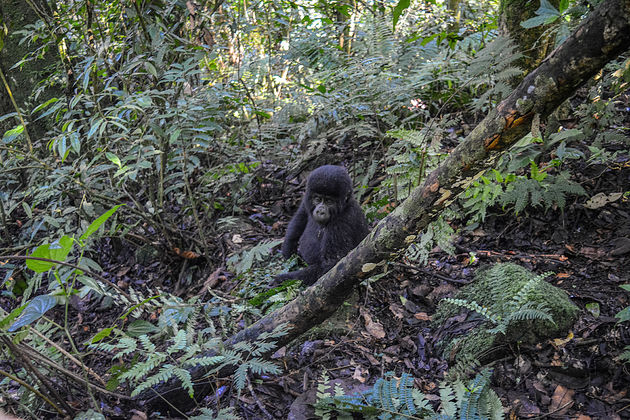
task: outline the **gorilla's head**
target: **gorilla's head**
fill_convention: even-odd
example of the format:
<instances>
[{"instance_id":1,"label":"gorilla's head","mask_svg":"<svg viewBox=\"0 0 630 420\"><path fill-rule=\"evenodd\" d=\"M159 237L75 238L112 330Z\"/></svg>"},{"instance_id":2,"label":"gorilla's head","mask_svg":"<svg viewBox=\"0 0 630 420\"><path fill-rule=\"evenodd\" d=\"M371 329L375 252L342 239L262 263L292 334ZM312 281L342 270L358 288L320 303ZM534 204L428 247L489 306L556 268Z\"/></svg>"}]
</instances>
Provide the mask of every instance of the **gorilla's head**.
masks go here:
<instances>
[{"instance_id":1,"label":"gorilla's head","mask_svg":"<svg viewBox=\"0 0 630 420\"><path fill-rule=\"evenodd\" d=\"M325 165L314 170L308 177L305 200L307 200L308 208L314 220L321 225L325 225L335 218L343 209L346 205L352 194L352 182L345 168L333 165Z\"/></svg>"}]
</instances>

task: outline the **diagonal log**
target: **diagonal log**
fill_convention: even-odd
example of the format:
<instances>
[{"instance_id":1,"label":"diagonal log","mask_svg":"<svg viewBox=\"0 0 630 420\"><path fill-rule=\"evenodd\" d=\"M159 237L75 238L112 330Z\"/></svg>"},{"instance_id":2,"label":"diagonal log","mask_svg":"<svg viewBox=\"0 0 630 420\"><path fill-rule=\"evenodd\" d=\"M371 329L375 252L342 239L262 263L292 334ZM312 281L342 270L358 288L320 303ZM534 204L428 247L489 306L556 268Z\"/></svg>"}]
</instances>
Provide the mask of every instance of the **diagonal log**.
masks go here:
<instances>
[{"instance_id":1,"label":"diagonal log","mask_svg":"<svg viewBox=\"0 0 630 420\"><path fill-rule=\"evenodd\" d=\"M494 165L498 157L528 132L535 116L545 118L609 61L630 48L630 0L608 0L595 9L568 39L548 56L537 69L524 78L520 85L487 116L448 157L397 209L381 221L359 245L296 299L223 342L228 348L242 341L254 342L262 332L269 332L282 323L289 323L289 333L277 341L280 346L286 344L331 315L345 299L350 292L366 275L364 268L388 259L392 255L408 246L408 239L424 229L477 178ZM175 379L157 387L141 396L150 409L169 410L169 405L183 411L195 404ZM195 397L199 401L211 391L210 384L199 381L195 386ZM198 380L206 373L201 367L190 370L194 380ZM231 375L238 366L226 366L219 374Z\"/></svg>"}]
</instances>

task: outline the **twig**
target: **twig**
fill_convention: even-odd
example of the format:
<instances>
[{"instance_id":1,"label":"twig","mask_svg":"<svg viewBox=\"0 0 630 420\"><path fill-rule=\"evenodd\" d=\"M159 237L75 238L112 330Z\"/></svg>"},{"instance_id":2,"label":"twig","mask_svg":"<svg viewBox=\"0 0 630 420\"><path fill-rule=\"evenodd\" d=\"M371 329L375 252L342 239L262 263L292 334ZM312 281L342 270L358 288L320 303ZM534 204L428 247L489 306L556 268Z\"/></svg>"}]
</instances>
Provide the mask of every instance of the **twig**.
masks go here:
<instances>
[{"instance_id":1,"label":"twig","mask_svg":"<svg viewBox=\"0 0 630 420\"><path fill-rule=\"evenodd\" d=\"M270 419L274 419L274 415L273 417L267 410L263 403L262 403L254 392L253 388L249 379L248 377L247 380L247 384L249 391L260 410L262 411L266 418Z\"/></svg>"},{"instance_id":2,"label":"twig","mask_svg":"<svg viewBox=\"0 0 630 420\"><path fill-rule=\"evenodd\" d=\"M95 372L73 356L60 346L38 331L34 328L30 327L30 331L34 333L51 345L56 348L59 352L63 354L69 359L82 368L96 379L102 384L106 387L106 382Z\"/></svg>"},{"instance_id":3,"label":"twig","mask_svg":"<svg viewBox=\"0 0 630 420\"><path fill-rule=\"evenodd\" d=\"M29 355L31 358L36 359L40 362L45 364L79 383L88 385L100 393L110 395L120 399L131 400L129 396L112 392L91 383L79 375L72 372L62 367L30 347L24 345L20 345L20 350Z\"/></svg>"},{"instance_id":4,"label":"twig","mask_svg":"<svg viewBox=\"0 0 630 420\"><path fill-rule=\"evenodd\" d=\"M392 263L396 266L421 272L430 276L433 276L437 278L448 282L452 282L458 284L468 284L470 281L460 280L454 279L432 271L427 270L426 268L422 268L414 266L409 264L399 263Z\"/></svg>"},{"instance_id":5,"label":"twig","mask_svg":"<svg viewBox=\"0 0 630 420\"><path fill-rule=\"evenodd\" d=\"M65 413L51 400L37 389L32 386L18 377L17 377L6 371L0 370L0 375L7 377L9 379L14 381L18 383L41 398L54 408L61 416L65 416Z\"/></svg>"}]
</instances>

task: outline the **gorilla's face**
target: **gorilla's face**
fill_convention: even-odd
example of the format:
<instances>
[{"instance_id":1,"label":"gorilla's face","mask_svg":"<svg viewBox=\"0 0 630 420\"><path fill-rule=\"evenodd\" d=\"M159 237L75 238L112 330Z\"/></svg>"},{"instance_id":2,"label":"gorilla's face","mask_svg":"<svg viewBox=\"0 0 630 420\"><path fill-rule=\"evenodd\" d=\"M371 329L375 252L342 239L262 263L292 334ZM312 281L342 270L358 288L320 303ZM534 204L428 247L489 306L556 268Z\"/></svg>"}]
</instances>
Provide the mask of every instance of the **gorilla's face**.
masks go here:
<instances>
[{"instance_id":1,"label":"gorilla's face","mask_svg":"<svg viewBox=\"0 0 630 420\"><path fill-rule=\"evenodd\" d=\"M312 214L314 220L319 224L323 225L327 224L336 212L336 199L330 196L325 195L321 194L313 194L311 198L311 202Z\"/></svg>"}]
</instances>

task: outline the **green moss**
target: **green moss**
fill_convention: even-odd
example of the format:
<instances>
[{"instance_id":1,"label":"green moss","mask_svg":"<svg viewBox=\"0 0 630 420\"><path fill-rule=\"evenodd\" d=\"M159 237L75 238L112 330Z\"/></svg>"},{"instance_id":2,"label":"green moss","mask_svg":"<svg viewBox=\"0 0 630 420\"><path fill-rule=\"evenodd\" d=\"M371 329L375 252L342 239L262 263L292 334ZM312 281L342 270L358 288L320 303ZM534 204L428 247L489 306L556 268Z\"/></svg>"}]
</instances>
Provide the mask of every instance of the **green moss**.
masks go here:
<instances>
[{"instance_id":1,"label":"green moss","mask_svg":"<svg viewBox=\"0 0 630 420\"><path fill-rule=\"evenodd\" d=\"M498 325L472 311L468 314L468 320L478 319L478 323L471 329L457 336L447 337L442 346L443 354L455 360L468 359L477 359L482 360L492 347L500 343L525 343L534 344L547 338L564 335L576 319L578 309L569 299L564 291L544 281L534 273L517 265L508 263L500 264L478 271L474 282L462 288L454 297L465 302L473 302L485 308L500 323L507 323L505 334L490 331ZM462 307L442 300L434 317L433 325L440 325L447 319L460 313ZM550 316L553 321L545 319L527 319L508 321L511 316L523 308L534 308L532 312ZM517 302L519 294L524 298Z\"/></svg>"}]
</instances>

